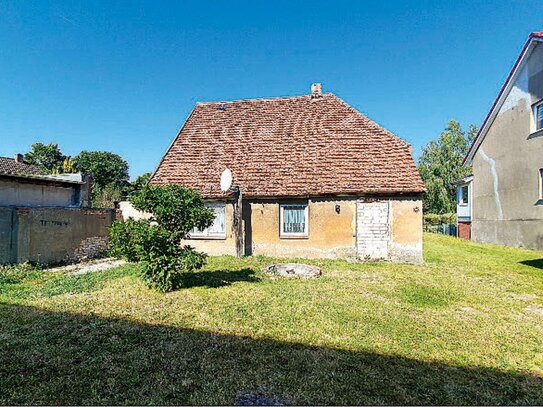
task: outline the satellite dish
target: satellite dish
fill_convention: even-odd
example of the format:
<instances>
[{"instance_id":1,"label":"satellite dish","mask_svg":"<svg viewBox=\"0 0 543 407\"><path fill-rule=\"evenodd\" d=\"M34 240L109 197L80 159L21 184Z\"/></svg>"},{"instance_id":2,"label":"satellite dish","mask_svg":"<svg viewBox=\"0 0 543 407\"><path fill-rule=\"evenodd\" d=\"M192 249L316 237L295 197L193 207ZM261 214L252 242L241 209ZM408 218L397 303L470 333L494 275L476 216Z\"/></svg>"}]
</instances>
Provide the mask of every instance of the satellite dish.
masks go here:
<instances>
[{"instance_id":1,"label":"satellite dish","mask_svg":"<svg viewBox=\"0 0 543 407\"><path fill-rule=\"evenodd\" d=\"M233 179L232 173L230 169L226 168L222 173L220 181L220 187L223 192L227 191L231 188Z\"/></svg>"}]
</instances>

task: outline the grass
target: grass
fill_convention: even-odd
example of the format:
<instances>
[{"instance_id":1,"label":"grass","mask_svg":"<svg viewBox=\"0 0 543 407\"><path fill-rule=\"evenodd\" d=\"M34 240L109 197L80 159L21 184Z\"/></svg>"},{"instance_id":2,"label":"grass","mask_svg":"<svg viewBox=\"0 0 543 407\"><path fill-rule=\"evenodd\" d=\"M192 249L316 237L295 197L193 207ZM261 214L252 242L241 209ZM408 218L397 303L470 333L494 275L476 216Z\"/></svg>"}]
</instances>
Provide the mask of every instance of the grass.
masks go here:
<instances>
[{"instance_id":1,"label":"grass","mask_svg":"<svg viewBox=\"0 0 543 407\"><path fill-rule=\"evenodd\" d=\"M380 263L353 264L342 261L322 260L304 261L321 266L324 274L319 280L271 279L259 270L276 259L256 257L241 259L226 257L211 258L203 271L187 276L184 289L164 295L148 289L138 277L138 266L129 265L98 273L76 276L24 268L4 268L0 273L0 404L230 404L244 400L244 394L268 394L293 404L543 404L543 253L539 252L466 242L439 235L425 235L425 264L421 266Z\"/></svg>"}]
</instances>

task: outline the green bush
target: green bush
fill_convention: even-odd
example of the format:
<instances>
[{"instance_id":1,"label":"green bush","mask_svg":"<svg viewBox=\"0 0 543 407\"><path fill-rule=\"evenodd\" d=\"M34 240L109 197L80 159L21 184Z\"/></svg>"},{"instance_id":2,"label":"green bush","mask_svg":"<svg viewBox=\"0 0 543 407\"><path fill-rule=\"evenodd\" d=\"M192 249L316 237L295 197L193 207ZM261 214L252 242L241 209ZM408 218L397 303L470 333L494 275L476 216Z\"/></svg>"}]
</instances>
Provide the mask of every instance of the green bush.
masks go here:
<instances>
[{"instance_id":1,"label":"green bush","mask_svg":"<svg viewBox=\"0 0 543 407\"><path fill-rule=\"evenodd\" d=\"M150 220L141 219L137 221L130 219L123 223L119 222L114 222L110 229L110 246L111 254L135 262L141 262L143 266L143 277L149 286L165 292L181 287L183 274L201 268L205 263L206 255L195 251L191 246L182 246L181 242L194 227L203 228L210 226L214 218L213 211L206 207L200 195L196 192L189 189L174 185L166 186L146 186L140 191L134 194L130 199L135 208L153 214Z\"/></svg>"},{"instance_id":2,"label":"green bush","mask_svg":"<svg viewBox=\"0 0 543 407\"><path fill-rule=\"evenodd\" d=\"M175 290L182 287L183 279L184 274L200 268L204 265L207 257L205 253L196 252L193 247L187 246L175 248L176 256L171 253L163 253L151 252L144 263L143 276L149 287L155 288L163 292Z\"/></svg>"},{"instance_id":3,"label":"green bush","mask_svg":"<svg viewBox=\"0 0 543 407\"><path fill-rule=\"evenodd\" d=\"M424 225L427 227L433 226L437 226L441 224L457 224L457 217L456 213L436 214L430 213L424 215L423 220L424 218Z\"/></svg>"},{"instance_id":4,"label":"green bush","mask_svg":"<svg viewBox=\"0 0 543 407\"><path fill-rule=\"evenodd\" d=\"M439 224L441 219L441 216L438 214L434 214L430 213L424 215L424 224L428 226L435 226Z\"/></svg>"},{"instance_id":5,"label":"green bush","mask_svg":"<svg viewBox=\"0 0 543 407\"><path fill-rule=\"evenodd\" d=\"M457 222L457 217L456 213L447 213L442 215L441 214L441 219L442 223L449 224L456 224Z\"/></svg>"}]
</instances>

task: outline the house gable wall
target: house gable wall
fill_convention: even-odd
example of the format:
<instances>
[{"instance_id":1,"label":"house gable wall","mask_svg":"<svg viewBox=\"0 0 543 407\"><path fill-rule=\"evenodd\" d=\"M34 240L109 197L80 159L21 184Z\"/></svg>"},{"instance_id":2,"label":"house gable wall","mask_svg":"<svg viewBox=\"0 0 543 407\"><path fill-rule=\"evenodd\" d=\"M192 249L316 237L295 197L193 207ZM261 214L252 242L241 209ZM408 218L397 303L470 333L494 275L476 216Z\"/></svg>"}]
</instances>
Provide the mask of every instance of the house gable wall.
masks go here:
<instances>
[{"instance_id":1,"label":"house gable wall","mask_svg":"<svg viewBox=\"0 0 543 407\"><path fill-rule=\"evenodd\" d=\"M538 44L521 70L503 105L489 128L487 133L473 159L472 208L472 240L536 248L543 248L543 231L543 206L539 200L539 169L543 167L543 132L534 133L532 105L543 98L543 44Z\"/></svg>"}]
</instances>

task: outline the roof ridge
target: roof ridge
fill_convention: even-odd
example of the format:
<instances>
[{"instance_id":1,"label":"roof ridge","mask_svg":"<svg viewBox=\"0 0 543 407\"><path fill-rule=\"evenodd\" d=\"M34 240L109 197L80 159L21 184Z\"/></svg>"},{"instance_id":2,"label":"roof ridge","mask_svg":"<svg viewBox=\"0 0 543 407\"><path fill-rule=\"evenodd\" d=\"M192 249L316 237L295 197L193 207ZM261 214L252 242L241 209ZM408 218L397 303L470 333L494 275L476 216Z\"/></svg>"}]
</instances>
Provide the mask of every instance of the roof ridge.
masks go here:
<instances>
[{"instance_id":1,"label":"roof ridge","mask_svg":"<svg viewBox=\"0 0 543 407\"><path fill-rule=\"evenodd\" d=\"M313 96L309 94L303 95L284 96L272 97L252 98L218 101L196 102L196 105L205 105L224 104L229 103L250 102L255 101L270 102L282 100L287 100L307 98L311 98ZM327 96L333 96L337 97L336 95L330 92L322 93L322 97Z\"/></svg>"}]
</instances>

